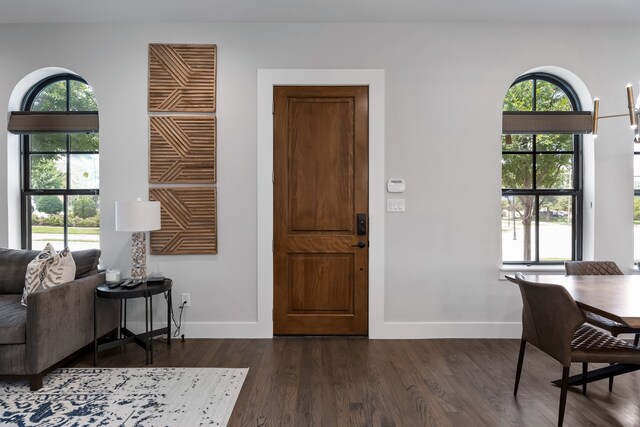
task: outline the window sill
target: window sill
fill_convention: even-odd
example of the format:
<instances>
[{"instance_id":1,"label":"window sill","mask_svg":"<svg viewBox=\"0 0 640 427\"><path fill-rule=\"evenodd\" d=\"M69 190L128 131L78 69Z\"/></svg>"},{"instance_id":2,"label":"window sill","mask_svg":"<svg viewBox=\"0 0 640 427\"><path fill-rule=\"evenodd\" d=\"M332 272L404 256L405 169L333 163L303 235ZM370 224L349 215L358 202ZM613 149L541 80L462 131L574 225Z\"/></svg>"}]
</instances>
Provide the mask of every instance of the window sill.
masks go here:
<instances>
[{"instance_id":1,"label":"window sill","mask_svg":"<svg viewBox=\"0 0 640 427\"><path fill-rule=\"evenodd\" d=\"M518 272L522 272L524 274L565 274L565 270L564 265L528 265L522 264L520 265L501 265L499 272L499 280L503 281L507 281L505 275L513 275Z\"/></svg>"}]
</instances>

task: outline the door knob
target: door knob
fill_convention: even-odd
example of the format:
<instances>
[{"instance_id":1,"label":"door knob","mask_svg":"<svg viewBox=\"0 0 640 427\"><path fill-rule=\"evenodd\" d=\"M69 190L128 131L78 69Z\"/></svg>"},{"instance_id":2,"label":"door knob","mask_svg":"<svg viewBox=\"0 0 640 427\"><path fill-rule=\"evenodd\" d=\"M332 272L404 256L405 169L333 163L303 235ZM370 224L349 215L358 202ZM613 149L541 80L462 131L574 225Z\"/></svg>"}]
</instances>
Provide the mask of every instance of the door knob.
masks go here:
<instances>
[{"instance_id":1,"label":"door knob","mask_svg":"<svg viewBox=\"0 0 640 427\"><path fill-rule=\"evenodd\" d=\"M366 245L366 243L362 241L360 241L356 244L351 246L353 247L364 248Z\"/></svg>"}]
</instances>

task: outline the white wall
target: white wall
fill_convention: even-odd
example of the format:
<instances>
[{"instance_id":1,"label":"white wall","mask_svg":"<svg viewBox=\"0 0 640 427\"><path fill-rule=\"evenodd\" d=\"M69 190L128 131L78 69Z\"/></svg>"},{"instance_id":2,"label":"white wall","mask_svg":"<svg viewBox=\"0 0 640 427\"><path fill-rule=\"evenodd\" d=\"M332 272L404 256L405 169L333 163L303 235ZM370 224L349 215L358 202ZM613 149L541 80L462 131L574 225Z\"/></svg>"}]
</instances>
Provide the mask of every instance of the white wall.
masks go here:
<instances>
[{"instance_id":1,"label":"white wall","mask_svg":"<svg viewBox=\"0 0 640 427\"><path fill-rule=\"evenodd\" d=\"M632 26L532 26L461 24L157 24L151 25L0 25L0 105L4 109L17 82L32 71L51 65L75 70L93 86L100 106L102 233L103 265L128 269L129 234L114 232L113 202L147 195L148 124L146 103L147 43L214 43L218 45L218 256L151 256L149 262L174 280L174 295L191 292L192 305L187 314L187 336L246 336L252 333L241 326L257 322L257 141L257 69L345 68L385 70L386 176L407 179L407 213L386 215L384 322L397 326L395 336L518 336L521 301L513 286L498 280L501 256L500 237L500 144L502 99L511 82L520 74L538 66L556 66L569 70L583 80L591 94L601 97L601 115L626 112L625 84L640 79L640 57L628 54L625 45L637 34ZM592 239L596 258L614 260L628 269L632 264L632 135L624 118L600 121L600 135L594 148ZM0 132L0 201L12 196L8 172L14 173L15 152L9 157L5 133ZM9 204L0 205L0 246L10 243ZM6 114L0 114L0 129L6 129Z\"/></svg>"}]
</instances>

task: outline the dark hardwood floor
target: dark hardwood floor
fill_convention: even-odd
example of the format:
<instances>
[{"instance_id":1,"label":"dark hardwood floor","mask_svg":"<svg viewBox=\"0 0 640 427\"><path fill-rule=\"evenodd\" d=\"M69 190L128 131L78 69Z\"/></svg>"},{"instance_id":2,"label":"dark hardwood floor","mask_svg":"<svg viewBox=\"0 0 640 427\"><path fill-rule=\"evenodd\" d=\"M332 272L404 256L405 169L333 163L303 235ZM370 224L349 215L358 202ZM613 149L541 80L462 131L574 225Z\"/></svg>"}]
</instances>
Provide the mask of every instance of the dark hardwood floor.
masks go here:
<instances>
[{"instance_id":1,"label":"dark hardwood floor","mask_svg":"<svg viewBox=\"0 0 640 427\"><path fill-rule=\"evenodd\" d=\"M561 364L528 345L518 396L513 398L513 387L519 340L467 339L411 340L371 340L364 338L302 338L240 339L189 339L182 343L175 339L170 346L157 341L153 367L249 367L249 372L230 421L229 426L541 426L556 424L560 390L549 383L561 374ZM606 380L589 384L587 397L577 388L569 393L564 426L640 426L640 372L616 377L613 394L608 392ZM130 343L127 347L100 352L101 367L144 367L144 350ZM92 353L87 353L70 365L74 367L93 367ZM571 374L580 372L580 365L574 364Z\"/></svg>"}]
</instances>

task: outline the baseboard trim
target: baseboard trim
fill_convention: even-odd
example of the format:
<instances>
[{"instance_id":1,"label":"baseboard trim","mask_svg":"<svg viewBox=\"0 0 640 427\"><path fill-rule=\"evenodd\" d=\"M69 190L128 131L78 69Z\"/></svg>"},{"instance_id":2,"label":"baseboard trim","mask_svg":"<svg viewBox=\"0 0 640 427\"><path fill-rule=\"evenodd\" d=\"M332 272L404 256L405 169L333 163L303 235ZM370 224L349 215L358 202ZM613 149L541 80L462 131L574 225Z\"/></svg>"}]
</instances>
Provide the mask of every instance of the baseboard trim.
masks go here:
<instances>
[{"instance_id":1,"label":"baseboard trim","mask_svg":"<svg viewBox=\"0 0 640 427\"><path fill-rule=\"evenodd\" d=\"M521 338L522 326L520 322L386 322L377 328L377 333L369 335L369 339L431 339L454 338L481 338L506 339ZM271 328L254 322L183 322L181 334L185 334L185 338L272 338ZM129 326L136 331L144 331L144 322L129 322ZM176 329L173 325L172 331Z\"/></svg>"},{"instance_id":2,"label":"baseboard trim","mask_svg":"<svg viewBox=\"0 0 640 427\"><path fill-rule=\"evenodd\" d=\"M270 329L268 331L256 322L183 322L180 335L184 334L185 338L272 338L272 333ZM128 322L127 327L138 333L144 332L145 324L141 322ZM154 327L163 327L167 324L154 323ZM172 336L176 329L174 324L171 328Z\"/></svg>"},{"instance_id":3,"label":"baseboard trim","mask_svg":"<svg viewBox=\"0 0 640 427\"><path fill-rule=\"evenodd\" d=\"M522 324L519 322L385 322L375 335L369 337L373 339L431 339L454 338L520 338L522 333Z\"/></svg>"}]
</instances>

